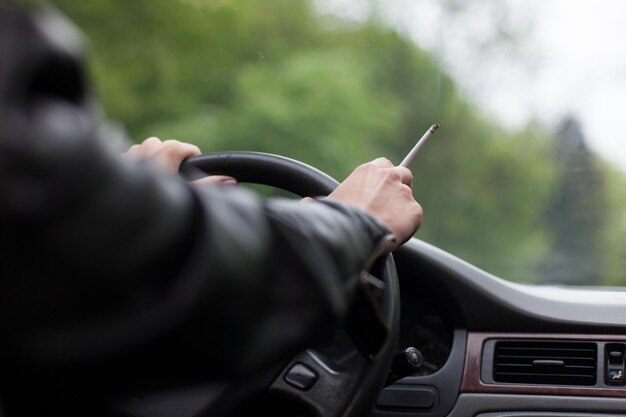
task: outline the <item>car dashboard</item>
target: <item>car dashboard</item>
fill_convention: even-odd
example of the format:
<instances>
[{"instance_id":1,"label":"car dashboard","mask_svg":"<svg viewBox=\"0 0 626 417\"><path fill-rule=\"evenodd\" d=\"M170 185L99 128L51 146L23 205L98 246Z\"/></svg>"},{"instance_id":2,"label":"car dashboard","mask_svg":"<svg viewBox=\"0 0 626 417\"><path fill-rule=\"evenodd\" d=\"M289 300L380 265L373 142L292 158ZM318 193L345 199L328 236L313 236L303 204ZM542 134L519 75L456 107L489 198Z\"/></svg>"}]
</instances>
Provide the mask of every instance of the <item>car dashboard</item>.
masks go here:
<instances>
[{"instance_id":1,"label":"car dashboard","mask_svg":"<svg viewBox=\"0 0 626 417\"><path fill-rule=\"evenodd\" d=\"M534 286L512 283L491 275L468 263L422 241L412 239L394 254L401 290L401 320L398 351L415 346L423 355L423 364L419 369L387 386L381 393L371 416L379 417L404 416L499 417L626 416L626 387L624 381L624 358L626 351L626 290L617 288Z\"/></svg>"}]
</instances>

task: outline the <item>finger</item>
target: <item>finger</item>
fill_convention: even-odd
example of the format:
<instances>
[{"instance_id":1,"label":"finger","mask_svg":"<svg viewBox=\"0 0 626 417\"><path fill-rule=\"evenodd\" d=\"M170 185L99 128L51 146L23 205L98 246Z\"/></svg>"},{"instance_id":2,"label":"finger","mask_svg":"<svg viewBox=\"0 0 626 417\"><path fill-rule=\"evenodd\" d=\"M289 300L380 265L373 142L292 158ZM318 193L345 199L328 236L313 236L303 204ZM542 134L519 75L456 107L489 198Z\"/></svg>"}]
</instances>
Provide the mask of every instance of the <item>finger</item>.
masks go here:
<instances>
[{"instance_id":1,"label":"finger","mask_svg":"<svg viewBox=\"0 0 626 417\"><path fill-rule=\"evenodd\" d=\"M239 185L237 181L234 177L219 175L214 175L205 177L190 182L195 185L219 185L234 186Z\"/></svg>"},{"instance_id":2,"label":"finger","mask_svg":"<svg viewBox=\"0 0 626 417\"><path fill-rule=\"evenodd\" d=\"M152 136L147 138L142 141L142 145L150 145L155 143L157 144L162 142L161 139L155 136Z\"/></svg>"},{"instance_id":3,"label":"finger","mask_svg":"<svg viewBox=\"0 0 626 417\"><path fill-rule=\"evenodd\" d=\"M399 174L401 183L402 183L410 187L412 187L413 175L411 170L407 168L403 167L394 167L393 169Z\"/></svg>"},{"instance_id":4,"label":"finger","mask_svg":"<svg viewBox=\"0 0 626 417\"><path fill-rule=\"evenodd\" d=\"M372 165L383 168L392 167L394 166L392 162L388 159L384 157L379 157L370 162Z\"/></svg>"},{"instance_id":5,"label":"finger","mask_svg":"<svg viewBox=\"0 0 626 417\"><path fill-rule=\"evenodd\" d=\"M122 155L132 156L136 155L139 150L140 145L139 144L135 144L129 147L129 149Z\"/></svg>"},{"instance_id":6,"label":"finger","mask_svg":"<svg viewBox=\"0 0 626 417\"><path fill-rule=\"evenodd\" d=\"M159 153L169 158L182 161L182 159L193 156L196 156L202 154L198 146L188 143L181 142L177 140L173 139L169 139L162 143L162 145L159 150Z\"/></svg>"},{"instance_id":7,"label":"finger","mask_svg":"<svg viewBox=\"0 0 626 417\"><path fill-rule=\"evenodd\" d=\"M148 158L153 156L159 152L162 148L162 142L159 138L155 137L150 137L146 139L138 146L136 154L141 157Z\"/></svg>"},{"instance_id":8,"label":"finger","mask_svg":"<svg viewBox=\"0 0 626 417\"><path fill-rule=\"evenodd\" d=\"M151 149L155 149L161 142L159 138L155 137L149 137L143 141L139 144L135 144L130 147L124 154L130 156L136 156L138 157L146 155L146 152Z\"/></svg>"}]
</instances>

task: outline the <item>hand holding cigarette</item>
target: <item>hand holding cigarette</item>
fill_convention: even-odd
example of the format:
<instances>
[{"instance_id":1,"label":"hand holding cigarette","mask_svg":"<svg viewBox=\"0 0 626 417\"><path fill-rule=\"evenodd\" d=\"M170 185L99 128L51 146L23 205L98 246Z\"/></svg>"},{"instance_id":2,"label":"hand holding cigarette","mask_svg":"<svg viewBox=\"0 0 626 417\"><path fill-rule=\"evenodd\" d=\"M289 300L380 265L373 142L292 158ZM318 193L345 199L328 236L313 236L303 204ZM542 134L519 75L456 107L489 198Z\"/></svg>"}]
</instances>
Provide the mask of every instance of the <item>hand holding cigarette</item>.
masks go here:
<instances>
[{"instance_id":1,"label":"hand holding cigarette","mask_svg":"<svg viewBox=\"0 0 626 417\"><path fill-rule=\"evenodd\" d=\"M396 166L388 158L381 157L358 166L327 198L350 204L366 212L383 224L391 233L386 241L382 244L384 252L392 251L411 238L420 226L422 219L422 208L416 200L412 193L406 189L412 185L412 174L410 170Z\"/></svg>"},{"instance_id":2,"label":"hand holding cigarette","mask_svg":"<svg viewBox=\"0 0 626 417\"><path fill-rule=\"evenodd\" d=\"M403 167L407 167L430 136L439 128L439 124L436 123L431 126L417 142L401 163L398 165Z\"/></svg>"},{"instance_id":3,"label":"hand holding cigarette","mask_svg":"<svg viewBox=\"0 0 626 417\"><path fill-rule=\"evenodd\" d=\"M422 136L400 164L396 166L386 158L379 158L359 166L330 194L328 198L351 204L365 211L377 219L387 227L391 233L384 246L386 251L394 250L413 236L421 224L423 212L421 207L412 194L406 192L406 187L412 185L412 173L407 167L430 136L438 129L439 125L435 123ZM389 182L389 171L394 171L393 181ZM400 167L408 169L397 169Z\"/></svg>"}]
</instances>

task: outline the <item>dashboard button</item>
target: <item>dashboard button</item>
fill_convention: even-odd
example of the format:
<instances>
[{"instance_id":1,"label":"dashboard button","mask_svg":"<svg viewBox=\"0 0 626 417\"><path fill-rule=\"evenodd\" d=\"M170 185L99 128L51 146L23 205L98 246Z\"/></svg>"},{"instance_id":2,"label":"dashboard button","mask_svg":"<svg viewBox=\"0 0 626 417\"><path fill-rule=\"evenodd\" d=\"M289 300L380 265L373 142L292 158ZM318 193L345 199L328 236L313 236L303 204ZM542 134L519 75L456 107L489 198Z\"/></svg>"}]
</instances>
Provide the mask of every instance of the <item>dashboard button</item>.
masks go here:
<instances>
[{"instance_id":1,"label":"dashboard button","mask_svg":"<svg viewBox=\"0 0 626 417\"><path fill-rule=\"evenodd\" d=\"M301 363L295 363L289 370L284 377L285 382L292 386L301 390L305 391L309 389L314 385L318 378L318 375L309 367Z\"/></svg>"}]
</instances>

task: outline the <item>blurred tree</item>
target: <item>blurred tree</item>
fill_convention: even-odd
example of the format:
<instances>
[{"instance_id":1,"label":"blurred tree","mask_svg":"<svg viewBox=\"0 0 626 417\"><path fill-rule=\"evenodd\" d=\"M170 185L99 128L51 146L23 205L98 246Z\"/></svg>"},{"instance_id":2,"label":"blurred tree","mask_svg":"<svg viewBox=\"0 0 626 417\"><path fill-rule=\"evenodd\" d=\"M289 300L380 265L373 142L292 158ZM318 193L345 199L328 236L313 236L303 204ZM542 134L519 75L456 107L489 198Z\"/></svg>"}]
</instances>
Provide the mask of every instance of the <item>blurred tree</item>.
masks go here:
<instances>
[{"instance_id":1,"label":"blurred tree","mask_svg":"<svg viewBox=\"0 0 626 417\"><path fill-rule=\"evenodd\" d=\"M92 69L97 89L110 117L123 121L133 136L138 139L153 134L147 127L155 123L181 118L203 106L207 107L227 104L231 96L238 68L250 62L262 62L283 54L286 49L291 50L311 39L309 2L301 0L267 0L262 8L248 1L135 0L128 2L117 0L101 0L97 2L70 0L50 0L54 5L67 14L85 31L92 44L91 57Z\"/></svg>"},{"instance_id":2,"label":"blurred tree","mask_svg":"<svg viewBox=\"0 0 626 417\"><path fill-rule=\"evenodd\" d=\"M572 284L589 284L600 281L604 272L602 257L604 232L607 219L604 214L608 212L606 188L604 175L593 155L588 148L580 124L576 118L571 116L564 119L558 132L554 150L554 158L558 170L558 178L546 216L546 227L549 231L552 242L551 248L541 266L541 274L549 282Z\"/></svg>"},{"instance_id":3,"label":"blurred tree","mask_svg":"<svg viewBox=\"0 0 626 417\"><path fill-rule=\"evenodd\" d=\"M610 164L602 161L598 161L604 174L606 189L606 196L608 209L608 213L598 213L598 215L606 217L605 222L605 227L603 231L603 246L600 254L603 260L604 269L599 281L595 284L603 285L626 286L626 278L624 272L626 269L626 180L624 172Z\"/></svg>"},{"instance_id":4,"label":"blurred tree","mask_svg":"<svg viewBox=\"0 0 626 417\"><path fill-rule=\"evenodd\" d=\"M597 166L598 160L588 152L582 160L564 161L564 152L550 153L550 135L536 125L517 131L506 131L480 112L463 94L433 56L377 18L376 10L382 10L382 3L374 1L368 21L348 22L332 16L319 17L310 0L135 0L126 3L120 0L47 0L75 20L91 40L90 59L94 84L110 118L122 121L135 141L151 135L195 142L205 151L245 149L271 152L296 158L319 168L341 180L358 164L382 155L399 162L427 128L436 121L443 126L412 164L415 180L414 193L425 209L425 222L418 236L505 278L527 282L541 282L537 267L538 260L551 273L542 254L549 253L557 258L567 251L592 257L597 277L623 284L625 278L606 274L601 266L616 268L625 264L623 213L626 201L623 174ZM572 180L591 177L596 187L587 199L613 211L609 219L558 218L559 209L581 195ZM582 220L590 241L574 244L567 234L570 225ZM574 177L554 179L556 170L562 171L564 164L589 170ZM508 46L516 37L506 30L506 19L497 18L498 30ZM501 8L482 3L493 16L504 16ZM461 2L446 2L459 20ZM542 221L547 212L551 221Z\"/></svg>"},{"instance_id":5,"label":"blurred tree","mask_svg":"<svg viewBox=\"0 0 626 417\"><path fill-rule=\"evenodd\" d=\"M310 162L339 179L343 179L354 166L383 153L381 144L388 138L394 138L400 119L397 109L397 102L391 94L377 94L376 89L369 88L368 70L349 54L331 50L297 53L274 65L249 67L239 73L233 106L235 110L222 117L218 149L248 149L274 152L278 149L284 155Z\"/></svg>"}]
</instances>

